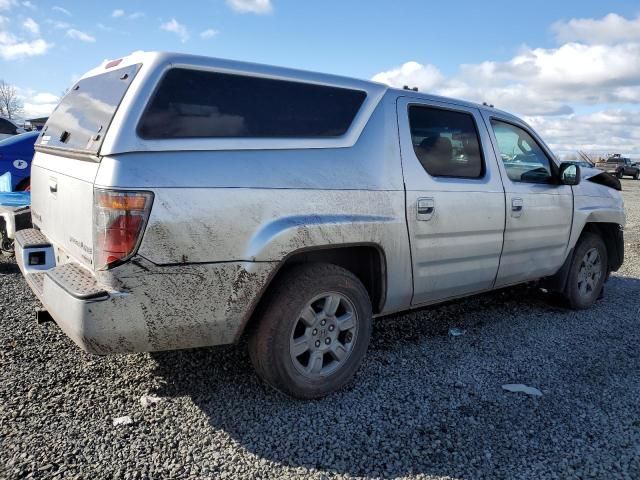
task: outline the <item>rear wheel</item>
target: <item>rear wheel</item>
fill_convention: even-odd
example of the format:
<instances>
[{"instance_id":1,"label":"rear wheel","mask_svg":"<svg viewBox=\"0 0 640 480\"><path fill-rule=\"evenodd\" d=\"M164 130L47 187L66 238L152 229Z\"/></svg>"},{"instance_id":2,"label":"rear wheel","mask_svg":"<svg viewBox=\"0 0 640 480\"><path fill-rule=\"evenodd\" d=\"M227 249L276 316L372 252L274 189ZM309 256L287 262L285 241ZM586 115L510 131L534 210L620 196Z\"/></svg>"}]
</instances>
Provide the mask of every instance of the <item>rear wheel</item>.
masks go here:
<instances>
[{"instance_id":1,"label":"rear wheel","mask_svg":"<svg viewBox=\"0 0 640 480\"><path fill-rule=\"evenodd\" d=\"M305 399L322 397L339 389L351 380L362 361L368 346L371 330L371 304L367 291L360 281L349 271L337 266L328 264L312 264L294 267L287 271L267 297L259 324L249 337L249 353L253 364L259 376L275 389L294 397Z\"/></svg>"},{"instance_id":2,"label":"rear wheel","mask_svg":"<svg viewBox=\"0 0 640 480\"><path fill-rule=\"evenodd\" d=\"M634 175L633 176L634 180L638 180L640 177L640 171L636 171Z\"/></svg>"},{"instance_id":3,"label":"rear wheel","mask_svg":"<svg viewBox=\"0 0 640 480\"><path fill-rule=\"evenodd\" d=\"M591 307L600 296L608 271L606 246L600 236L586 231L581 237L575 249L572 264L570 269L564 294L571 308L578 309L585 309Z\"/></svg>"}]
</instances>

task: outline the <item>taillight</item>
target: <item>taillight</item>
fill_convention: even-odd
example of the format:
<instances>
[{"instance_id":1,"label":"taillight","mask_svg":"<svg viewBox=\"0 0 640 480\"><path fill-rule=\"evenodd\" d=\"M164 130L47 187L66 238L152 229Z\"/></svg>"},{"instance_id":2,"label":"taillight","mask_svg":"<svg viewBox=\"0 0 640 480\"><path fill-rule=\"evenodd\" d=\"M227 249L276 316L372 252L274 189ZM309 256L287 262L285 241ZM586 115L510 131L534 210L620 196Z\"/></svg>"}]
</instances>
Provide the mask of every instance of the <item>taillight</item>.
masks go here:
<instances>
[{"instance_id":1,"label":"taillight","mask_svg":"<svg viewBox=\"0 0 640 480\"><path fill-rule=\"evenodd\" d=\"M148 220L153 200L153 194L149 192L94 189L94 264L97 269L107 269L127 260L134 254L138 247Z\"/></svg>"}]
</instances>

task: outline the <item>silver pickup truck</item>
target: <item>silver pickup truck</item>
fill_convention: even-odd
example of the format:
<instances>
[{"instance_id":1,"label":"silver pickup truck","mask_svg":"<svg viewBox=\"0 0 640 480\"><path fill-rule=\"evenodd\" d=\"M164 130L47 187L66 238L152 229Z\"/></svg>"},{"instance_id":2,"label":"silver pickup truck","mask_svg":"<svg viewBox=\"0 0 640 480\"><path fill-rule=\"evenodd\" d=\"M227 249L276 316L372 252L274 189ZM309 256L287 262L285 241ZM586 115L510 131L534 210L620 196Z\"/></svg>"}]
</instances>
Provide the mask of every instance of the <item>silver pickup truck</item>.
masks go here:
<instances>
[{"instance_id":1,"label":"silver pickup truck","mask_svg":"<svg viewBox=\"0 0 640 480\"><path fill-rule=\"evenodd\" d=\"M572 308L589 308L602 293L604 280L623 263L623 201L613 179L597 171L588 180L574 164L560 164L538 135L522 120L490 107L398 89L371 82L240 62L169 53L139 53L103 64L83 76L68 92L49 119L37 143L31 178L33 228L16 234L16 258L27 281L60 328L85 351L99 354L164 350L234 343L246 335L251 358L259 375L273 387L294 397L313 398L335 391L351 379L366 353L373 318L525 282L542 280L549 289L561 293Z\"/></svg>"}]
</instances>

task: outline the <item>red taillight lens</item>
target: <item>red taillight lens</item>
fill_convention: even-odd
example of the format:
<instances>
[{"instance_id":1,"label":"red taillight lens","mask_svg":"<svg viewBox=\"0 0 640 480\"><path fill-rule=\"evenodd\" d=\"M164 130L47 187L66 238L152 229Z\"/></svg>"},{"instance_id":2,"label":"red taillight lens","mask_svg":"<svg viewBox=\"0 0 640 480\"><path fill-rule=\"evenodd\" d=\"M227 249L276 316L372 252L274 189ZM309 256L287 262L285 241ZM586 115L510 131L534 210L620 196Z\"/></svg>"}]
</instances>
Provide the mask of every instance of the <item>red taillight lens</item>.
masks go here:
<instances>
[{"instance_id":1,"label":"red taillight lens","mask_svg":"<svg viewBox=\"0 0 640 480\"><path fill-rule=\"evenodd\" d=\"M97 269L105 269L130 258L138 247L148 219L154 195L150 192L103 190L96 189L94 193L94 262Z\"/></svg>"}]
</instances>

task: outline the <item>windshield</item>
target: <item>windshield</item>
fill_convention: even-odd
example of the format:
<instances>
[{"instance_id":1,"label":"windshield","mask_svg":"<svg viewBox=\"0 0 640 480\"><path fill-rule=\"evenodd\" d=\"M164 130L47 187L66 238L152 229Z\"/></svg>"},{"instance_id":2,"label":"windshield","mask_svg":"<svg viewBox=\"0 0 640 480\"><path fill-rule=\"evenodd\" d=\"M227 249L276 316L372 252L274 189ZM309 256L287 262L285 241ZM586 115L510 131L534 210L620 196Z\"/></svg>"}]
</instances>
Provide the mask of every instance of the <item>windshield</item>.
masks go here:
<instances>
[{"instance_id":1,"label":"windshield","mask_svg":"<svg viewBox=\"0 0 640 480\"><path fill-rule=\"evenodd\" d=\"M98 152L110 123L128 87L137 73L140 65L132 65L123 68L80 80L65 96L49 118L38 141L38 145L86 152L94 154Z\"/></svg>"}]
</instances>

